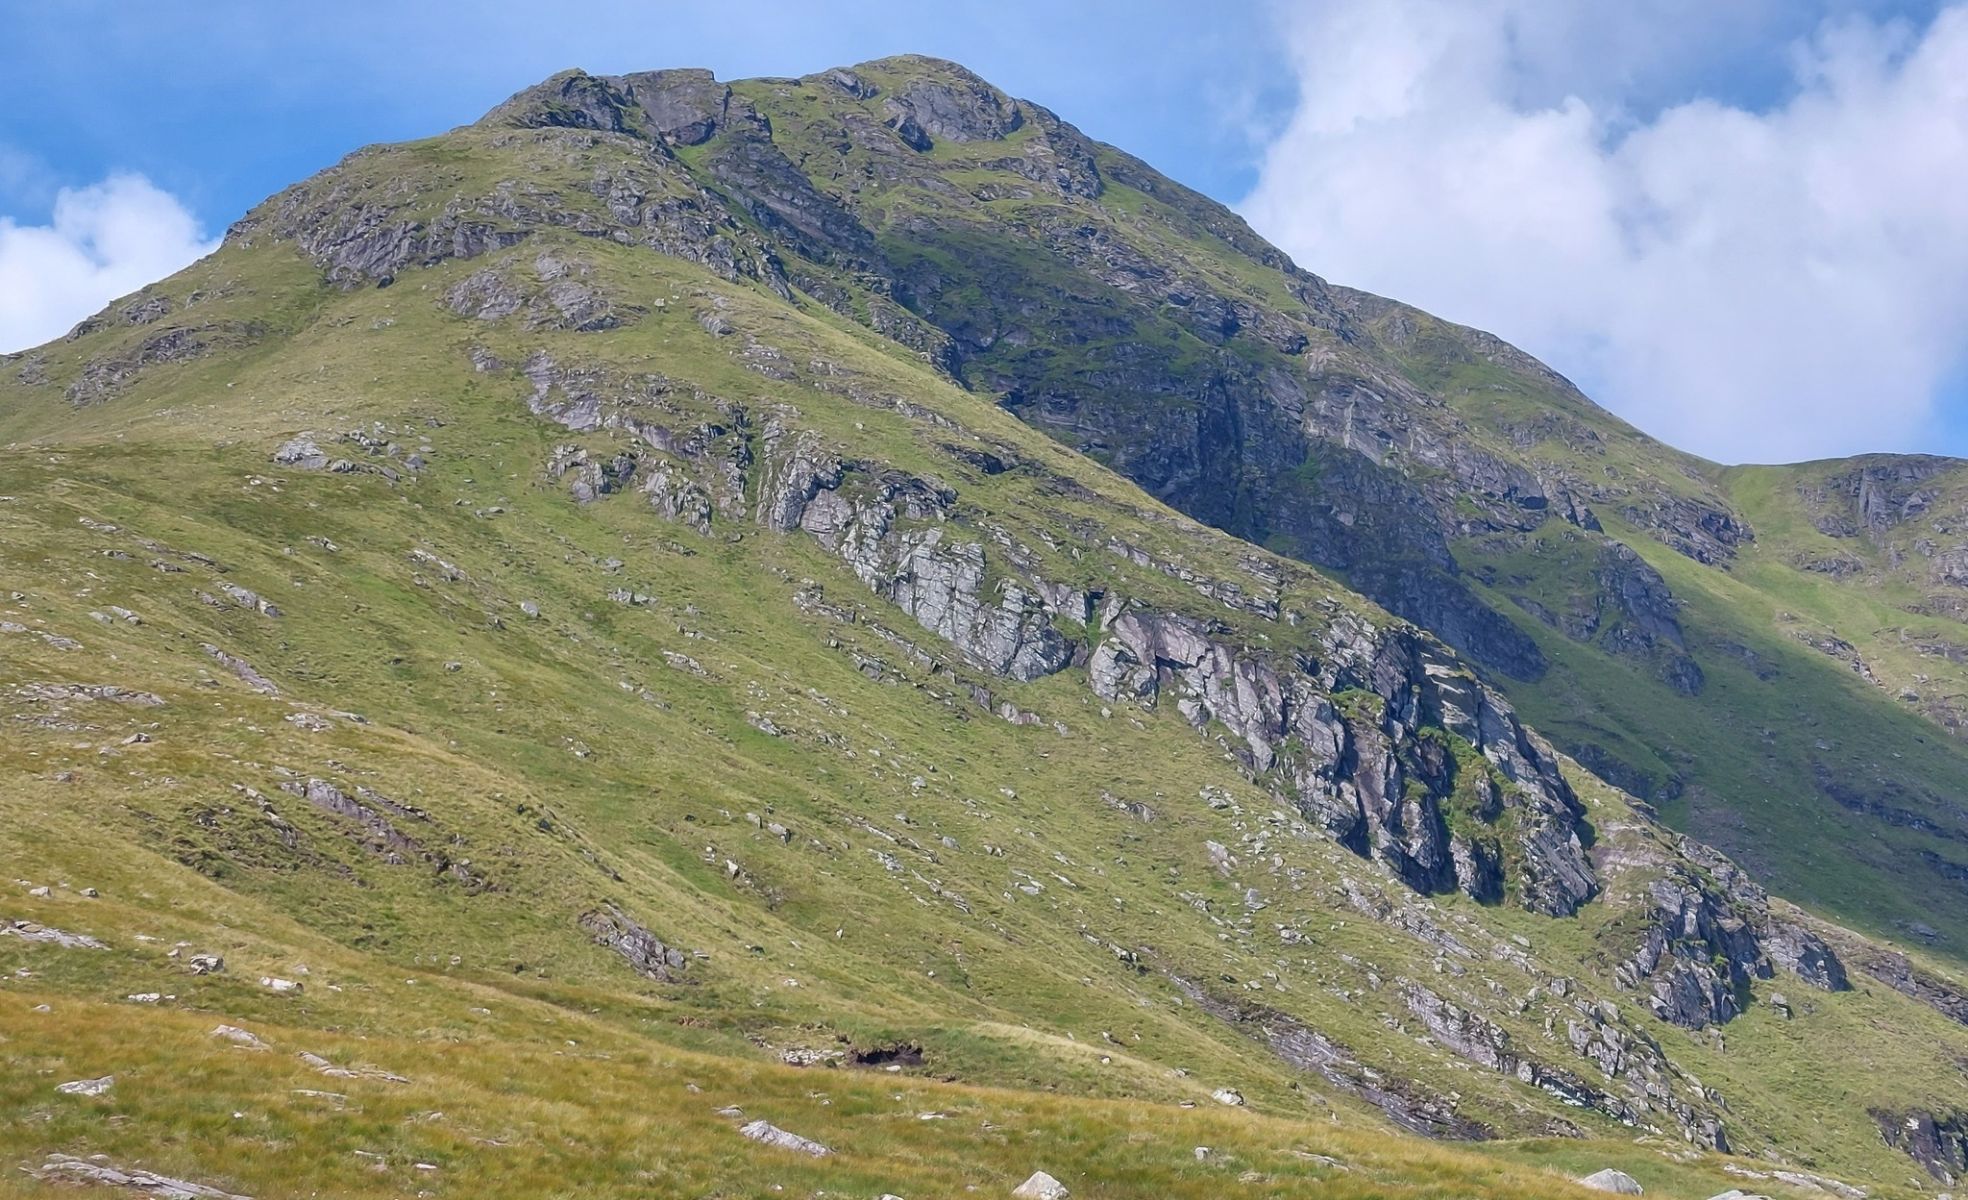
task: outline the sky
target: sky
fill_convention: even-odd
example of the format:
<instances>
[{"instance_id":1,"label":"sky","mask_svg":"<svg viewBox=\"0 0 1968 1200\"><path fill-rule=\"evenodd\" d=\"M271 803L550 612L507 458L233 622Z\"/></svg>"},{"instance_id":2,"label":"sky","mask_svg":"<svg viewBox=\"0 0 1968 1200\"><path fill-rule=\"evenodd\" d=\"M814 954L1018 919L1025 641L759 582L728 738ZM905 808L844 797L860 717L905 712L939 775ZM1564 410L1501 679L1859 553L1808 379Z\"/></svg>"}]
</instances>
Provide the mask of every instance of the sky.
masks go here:
<instances>
[{"instance_id":1,"label":"sky","mask_svg":"<svg viewBox=\"0 0 1968 1200\"><path fill-rule=\"evenodd\" d=\"M1045 0L657 2L629 0L561 16L534 0L269 5L258 0L0 0L0 352L48 341L109 301L196 259L251 205L363 144L417 137L470 121L517 89L570 65L601 73L694 64L728 77L803 73L904 51L950 57L1231 206L1309 270L1495 332L1547 361L1648 433L1721 461L1780 461L1886 449L1968 454L1968 0L1247 0Z\"/></svg>"}]
</instances>

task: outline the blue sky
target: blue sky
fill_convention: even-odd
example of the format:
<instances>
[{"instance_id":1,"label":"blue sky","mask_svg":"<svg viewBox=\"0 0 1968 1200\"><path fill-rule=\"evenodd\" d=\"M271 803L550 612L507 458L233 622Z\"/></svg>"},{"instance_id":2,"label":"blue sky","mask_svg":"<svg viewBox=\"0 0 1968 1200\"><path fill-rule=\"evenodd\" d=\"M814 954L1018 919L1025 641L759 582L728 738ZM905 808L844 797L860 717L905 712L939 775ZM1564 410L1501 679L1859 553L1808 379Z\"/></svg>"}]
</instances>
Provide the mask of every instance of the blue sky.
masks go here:
<instances>
[{"instance_id":1,"label":"blue sky","mask_svg":"<svg viewBox=\"0 0 1968 1200\"><path fill-rule=\"evenodd\" d=\"M1968 225L1950 212L1968 192L1967 104L1946 81L1968 77L1968 9L1931 0L1636 0L1614 7L1573 0L1293 0L1213 5L1168 0L963 3L620 3L561 14L539 3L355 2L308 7L221 0L0 2L0 334L73 320L200 248L252 203L365 143L422 136L472 119L516 89L569 65L601 72L700 64L724 76L795 74L907 50L953 58L1239 209L1308 268L1491 329L1541 355L1642 427L1719 458L1751 460L1880 449L1968 450L1968 290Z\"/></svg>"},{"instance_id":2,"label":"blue sky","mask_svg":"<svg viewBox=\"0 0 1968 1200\"><path fill-rule=\"evenodd\" d=\"M712 67L721 78L806 73L895 53L928 53L961 61L1009 91L1043 102L1097 136L1140 152L1193 185L1232 200L1250 188L1257 149L1248 119L1287 110L1295 86L1264 9L1117 0L974 4L760 2L733 4L613 3L586 19L563 20L538 3L425 4L363 0L318 7L218 0L0 2L8 33L0 60L0 143L17 161L0 169L0 211L30 219L45 215L57 187L94 181L117 169L139 171L215 225L363 143L419 137L472 120L517 89L568 66L604 73L683 65Z\"/></svg>"}]
</instances>

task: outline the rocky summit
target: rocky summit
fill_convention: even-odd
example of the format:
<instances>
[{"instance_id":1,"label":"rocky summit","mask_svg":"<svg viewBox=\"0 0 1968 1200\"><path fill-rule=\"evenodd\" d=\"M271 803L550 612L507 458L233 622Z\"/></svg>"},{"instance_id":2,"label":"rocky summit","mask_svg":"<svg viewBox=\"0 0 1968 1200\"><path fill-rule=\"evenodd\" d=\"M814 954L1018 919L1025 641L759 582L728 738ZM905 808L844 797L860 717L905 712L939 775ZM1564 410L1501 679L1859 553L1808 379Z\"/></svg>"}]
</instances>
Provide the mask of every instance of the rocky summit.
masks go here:
<instances>
[{"instance_id":1,"label":"rocky summit","mask_svg":"<svg viewBox=\"0 0 1968 1200\"><path fill-rule=\"evenodd\" d=\"M1918 1197L1968 1178L1968 534L1968 469L1930 456L1728 469L1655 443L1504 342L1311 275L1222 207L951 63L904 56L803 77L721 82L703 70L557 75L439 138L365 149L248 212L213 255L0 366L0 1089L11 1187L103 1186L181 1195L1584 1196Z\"/></svg>"}]
</instances>

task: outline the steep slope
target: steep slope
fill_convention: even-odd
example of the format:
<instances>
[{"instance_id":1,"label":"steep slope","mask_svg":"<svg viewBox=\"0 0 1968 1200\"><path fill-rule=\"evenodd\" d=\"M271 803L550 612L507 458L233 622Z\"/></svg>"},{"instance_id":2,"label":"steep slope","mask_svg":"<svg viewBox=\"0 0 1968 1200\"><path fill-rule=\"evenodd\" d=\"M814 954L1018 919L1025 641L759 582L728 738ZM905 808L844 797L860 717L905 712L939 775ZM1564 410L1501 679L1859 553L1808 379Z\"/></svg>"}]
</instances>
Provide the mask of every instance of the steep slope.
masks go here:
<instances>
[{"instance_id":1,"label":"steep slope","mask_svg":"<svg viewBox=\"0 0 1968 1200\"><path fill-rule=\"evenodd\" d=\"M1302 272L1228 211L947 62L899 58L800 79L718 83L702 72L661 72L609 80L571 73L521 95L482 122L485 131L546 125L616 132L656 144L688 172L689 186L660 200L635 172L589 180L595 234L618 223L726 272L809 298L921 355L968 387L1202 521L1327 570L1470 656L1568 752L1809 903L1885 936L1913 938L1958 961L1968 950L1968 816L1952 798L1968 785L1968 754L1876 681L1895 673L1845 645L1877 649L1878 604L1850 604L1825 622L1789 620L1793 578L1757 570L1796 555L1762 539L1726 472L1655 442L1596 407L1565 380L1498 340ZM315 204L261 218L296 233L338 277L377 277L432 251L337 228L324 240ZM1928 643L1954 644L1955 608L1944 600L1914 613Z\"/></svg>"},{"instance_id":2,"label":"steep slope","mask_svg":"<svg viewBox=\"0 0 1968 1200\"><path fill-rule=\"evenodd\" d=\"M10 364L0 380L0 630L7 894L1 1092L21 1166L92 1153L257 1194L442 1192L997 1192L1042 1167L1092 1194L1219 1195L1226 1187L1362 1195L1571 1195L1561 1176L1617 1163L1661 1194L1707 1196L1749 1176L1773 1192L1822 1195L1831 1174L1914 1195L1959 1169L1968 990L1949 973L1770 897L1735 866L1562 757L1445 645L1320 572L1197 523L1015 419L978 387L976 352L951 333L959 298L996 344L1058 334L1061 311L935 289L927 273L988 265L994 247L946 239L915 158L975 189L1075 188L1140 165L1076 157L1077 133L942 66L913 60L727 89L697 72L559 77L446 138L365 151L250 213L219 253ZM730 1103L840 1151L812 1163L742 1139ZM1149 269L1194 276L1186 308L1207 308L1237 280L1173 242ZM885 179L881 236L811 180ZM1353 301L1276 263L1273 274L1334 315L1322 337L1341 355ZM843 123L836 162L775 148L824 110ZM1065 297L1095 276L1038 263L1020 288ZM57 1095L57 1082L116 1075L101 1097ZM1141 339L1115 325L1116 393ZM215 1022L249 1028L271 1051L208 1036ZM1461 1153L1422 1146L1402 1133L1472 1141Z\"/></svg>"}]
</instances>

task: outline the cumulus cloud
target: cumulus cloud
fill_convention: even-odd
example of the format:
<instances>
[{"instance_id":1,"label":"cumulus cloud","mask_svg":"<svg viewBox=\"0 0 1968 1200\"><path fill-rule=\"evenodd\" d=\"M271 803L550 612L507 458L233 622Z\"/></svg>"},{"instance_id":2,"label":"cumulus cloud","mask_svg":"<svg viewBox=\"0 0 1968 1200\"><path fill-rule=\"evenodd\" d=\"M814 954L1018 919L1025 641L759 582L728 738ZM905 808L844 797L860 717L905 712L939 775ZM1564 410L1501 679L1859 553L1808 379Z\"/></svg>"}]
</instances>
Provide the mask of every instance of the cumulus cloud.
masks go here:
<instances>
[{"instance_id":1,"label":"cumulus cloud","mask_svg":"<svg viewBox=\"0 0 1968 1200\"><path fill-rule=\"evenodd\" d=\"M0 351L20 350L55 338L111 300L176 271L216 248L217 242L206 240L194 216L174 197L138 175L120 174L88 187L59 191L48 225L24 225L0 217Z\"/></svg>"},{"instance_id":2,"label":"cumulus cloud","mask_svg":"<svg viewBox=\"0 0 1968 1200\"><path fill-rule=\"evenodd\" d=\"M1968 360L1968 3L1945 7L1926 28L1856 19L1829 21L1792 45L1779 99L1752 109L1697 95L1635 119L1616 86L1672 60L1673 36L1702 45L1705 31L1685 0L1641 0L1621 8L1650 19L1626 37L1586 32L1567 0L1331 0L1285 14L1300 96L1289 123L1267 150L1257 186L1242 208L1253 224L1314 272L1495 331L1570 374L1600 400L1655 435L1723 461L1765 461L1914 447L1933 432L1936 400Z\"/></svg>"}]
</instances>

